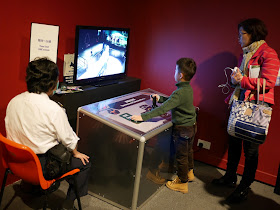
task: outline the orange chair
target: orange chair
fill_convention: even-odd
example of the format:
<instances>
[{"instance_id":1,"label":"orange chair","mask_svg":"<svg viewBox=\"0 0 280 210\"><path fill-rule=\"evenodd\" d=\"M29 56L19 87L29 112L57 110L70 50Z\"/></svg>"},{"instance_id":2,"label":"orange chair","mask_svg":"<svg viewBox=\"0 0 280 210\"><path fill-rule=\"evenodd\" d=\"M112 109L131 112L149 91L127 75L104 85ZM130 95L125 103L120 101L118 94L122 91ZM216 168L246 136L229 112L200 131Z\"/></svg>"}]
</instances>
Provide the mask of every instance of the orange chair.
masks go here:
<instances>
[{"instance_id":1,"label":"orange chair","mask_svg":"<svg viewBox=\"0 0 280 210\"><path fill-rule=\"evenodd\" d=\"M0 194L0 207L8 174L8 173L12 173L21 179L31 184L36 185L40 185L44 193L45 197L44 205L43 209L45 210L47 205L47 199L48 195L51 191L50 187L56 183L61 181L70 176L73 176L69 178L74 178L74 186L79 208L81 210L81 204L77 189L76 176L80 171L80 169L74 169L55 179L50 180L46 180L43 175L41 164L37 155L28 147L14 142L6 138L0 133L0 155L1 155L0 159L5 169L5 173Z\"/></svg>"}]
</instances>

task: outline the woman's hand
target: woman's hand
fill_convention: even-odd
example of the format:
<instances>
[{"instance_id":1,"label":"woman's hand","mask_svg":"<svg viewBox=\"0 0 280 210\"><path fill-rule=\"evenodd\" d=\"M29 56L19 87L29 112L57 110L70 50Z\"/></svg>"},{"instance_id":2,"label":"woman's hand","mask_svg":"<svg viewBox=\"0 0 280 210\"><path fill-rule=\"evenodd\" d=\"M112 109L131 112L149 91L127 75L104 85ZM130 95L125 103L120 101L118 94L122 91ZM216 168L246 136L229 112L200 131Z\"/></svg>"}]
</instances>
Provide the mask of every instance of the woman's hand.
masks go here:
<instances>
[{"instance_id":1,"label":"woman's hand","mask_svg":"<svg viewBox=\"0 0 280 210\"><path fill-rule=\"evenodd\" d=\"M232 84L237 85L238 83L239 85L243 77L241 73L239 68L237 68L237 70L233 72L232 72L231 76L231 80Z\"/></svg>"},{"instance_id":2,"label":"woman's hand","mask_svg":"<svg viewBox=\"0 0 280 210\"><path fill-rule=\"evenodd\" d=\"M80 159L82 161L83 165L87 165L85 164L89 162L89 156L86 155L77 151L77 149L74 149L72 152L74 157Z\"/></svg>"},{"instance_id":3,"label":"woman's hand","mask_svg":"<svg viewBox=\"0 0 280 210\"><path fill-rule=\"evenodd\" d=\"M140 116L142 115L133 115L131 118L131 120L136 121L143 121L142 117Z\"/></svg>"}]
</instances>

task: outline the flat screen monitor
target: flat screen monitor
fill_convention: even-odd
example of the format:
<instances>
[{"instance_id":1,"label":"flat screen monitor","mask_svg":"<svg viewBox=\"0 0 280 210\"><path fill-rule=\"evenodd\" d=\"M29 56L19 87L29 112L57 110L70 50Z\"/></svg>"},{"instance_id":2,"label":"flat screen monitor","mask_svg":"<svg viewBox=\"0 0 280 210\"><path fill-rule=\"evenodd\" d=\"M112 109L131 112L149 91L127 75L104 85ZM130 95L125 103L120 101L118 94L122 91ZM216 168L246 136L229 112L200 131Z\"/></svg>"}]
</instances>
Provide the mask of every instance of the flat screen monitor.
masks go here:
<instances>
[{"instance_id":1,"label":"flat screen monitor","mask_svg":"<svg viewBox=\"0 0 280 210\"><path fill-rule=\"evenodd\" d=\"M114 28L108 27L86 26L81 26L76 26L75 43L74 70L74 83L77 85L91 85L100 86L108 84L117 82L118 79L125 77L127 69L127 62L128 48L129 34L130 30L127 28Z\"/></svg>"}]
</instances>

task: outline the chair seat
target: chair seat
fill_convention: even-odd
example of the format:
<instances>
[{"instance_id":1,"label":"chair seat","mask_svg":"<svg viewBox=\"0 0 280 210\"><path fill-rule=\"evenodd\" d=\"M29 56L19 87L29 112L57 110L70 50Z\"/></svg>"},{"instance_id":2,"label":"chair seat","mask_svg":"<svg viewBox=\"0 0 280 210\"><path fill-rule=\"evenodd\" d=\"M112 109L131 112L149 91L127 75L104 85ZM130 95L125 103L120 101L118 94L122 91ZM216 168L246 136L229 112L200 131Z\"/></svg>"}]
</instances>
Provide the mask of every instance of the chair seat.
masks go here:
<instances>
[{"instance_id":1,"label":"chair seat","mask_svg":"<svg viewBox=\"0 0 280 210\"><path fill-rule=\"evenodd\" d=\"M0 208L3 195L7 177L9 173L12 173L21 179L34 185L40 185L44 191L46 197L43 209L46 209L47 203L47 195L53 191L51 187L55 182L59 182L67 178L71 178L74 179L74 184L76 196L78 201L79 209L82 210L81 206L80 199L78 194L76 180L76 176L80 171L80 169L74 169L70 171L55 179L50 180L46 180L43 175L41 164L37 155L28 147L17 143L10 140L6 138L0 133L0 155L1 161L5 169L5 173L2 184L0 195Z\"/></svg>"}]
</instances>

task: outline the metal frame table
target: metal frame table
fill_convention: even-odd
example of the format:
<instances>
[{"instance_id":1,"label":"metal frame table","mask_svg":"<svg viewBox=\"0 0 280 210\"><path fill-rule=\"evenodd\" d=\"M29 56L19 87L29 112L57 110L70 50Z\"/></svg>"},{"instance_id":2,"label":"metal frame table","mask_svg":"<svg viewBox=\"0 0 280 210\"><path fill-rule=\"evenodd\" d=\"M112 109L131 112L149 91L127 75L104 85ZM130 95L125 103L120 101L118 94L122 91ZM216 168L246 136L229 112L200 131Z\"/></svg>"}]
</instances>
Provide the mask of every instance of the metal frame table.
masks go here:
<instances>
[{"instance_id":1,"label":"metal frame table","mask_svg":"<svg viewBox=\"0 0 280 210\"><path fill-rule=\"evenodd\" d=\"M143 90L106 100L83 106L78 108L77 127L77 133L80 138L79 145L79 150L84 153L89 155L92 165L89 182L89 193L110 203L123 209L133 209L140 208L162 187L146 179L145 176L148 170L150 159L156 155L150 155L156 152L158 160L168 161L170 138L172 125L170 112L145 122L137 123L130 120L131 115L138 115L144 112L151 110L152 102L149 95L156 93L160 95L165 95L151 89Z\"/></svg>"}]
</instances>

